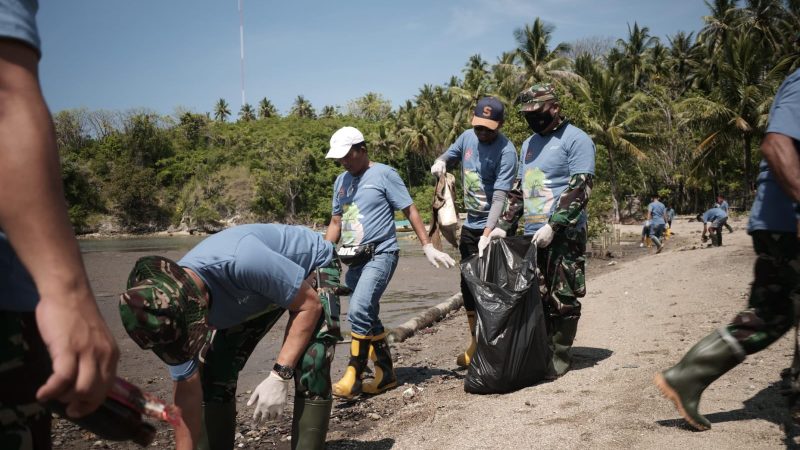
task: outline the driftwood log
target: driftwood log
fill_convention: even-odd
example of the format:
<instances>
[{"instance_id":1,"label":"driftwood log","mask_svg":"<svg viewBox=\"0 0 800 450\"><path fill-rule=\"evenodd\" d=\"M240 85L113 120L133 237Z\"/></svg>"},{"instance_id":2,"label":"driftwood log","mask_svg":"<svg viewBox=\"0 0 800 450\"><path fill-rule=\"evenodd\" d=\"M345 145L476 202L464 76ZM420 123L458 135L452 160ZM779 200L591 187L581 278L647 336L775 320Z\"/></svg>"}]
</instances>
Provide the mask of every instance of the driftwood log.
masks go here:
<instances>
[{"instance_id":1,"label":"driftwood log","mask_svg":"<svg viewBox=\"0 0 800 450\"><path fill-rule=\"evenodd\" d=\"M457 293L445 301L424 311L420 314L401 325L391 330L387 338L390 343L395 343L402 342L415 334L418 330L423 329L441 320L450 312L459 309L463 304L463 298L461 293Z\"/></svg>"}]
</instances>

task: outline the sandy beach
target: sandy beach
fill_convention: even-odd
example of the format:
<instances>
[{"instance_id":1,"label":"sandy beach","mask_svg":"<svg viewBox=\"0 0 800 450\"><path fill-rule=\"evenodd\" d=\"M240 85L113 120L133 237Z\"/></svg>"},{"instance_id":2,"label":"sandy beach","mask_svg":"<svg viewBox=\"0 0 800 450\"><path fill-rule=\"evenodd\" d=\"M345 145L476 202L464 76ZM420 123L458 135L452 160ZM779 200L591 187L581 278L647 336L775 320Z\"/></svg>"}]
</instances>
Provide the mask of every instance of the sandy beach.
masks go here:
<instances>
[{"instance_id":1,"label":"sandy beach","mask_svg":"<svg viewBox=\"0 0 800 450\"><path fill-rule=\"evenodd\" d=\"M695 341L728 322L746 304L754 257L745 219L731 221L736 232L724 235L724 247L707 249L699 241L701 226L684 218L673 223L676 234L661 254L629 244L618 249L612 259L592 259L588 266L588 290L574 350L574 369L559 379L503 395L471 395L462 390L466 371L456 369L455 357L468 339L463 308L452 313L439 323L392 347L400 387L378 396L334 403L327 448L335 449L661 448L779 448L795 446L798 430L788 423L784 399L778 391L780 369L789 366L793 350L789 334L761 353L753 355L706 390L700 408L714 427L703 433L690 431L670 403L661 397L652 383L654 373L675 363ZM245 403L251 390L267 373L280 332L272 331L257 349L240 377L238 448L289 448L290 419L254 427ZM121 346L120 374L164 397L170 396L171 384L153 354L139 350L123 333L116 315L115 298L96 288L100 303ZM417 255L402 260L390 289L424 295L427 288L443 299L458 291L458 273L434 271ZM105 442L61 420L53 422L57 448L137 448L133 445ZM347 345L339 345L332 377L339 378L347 361ZM161 428L153 448L167 448L172 444L169 430ZM103 267L93 265L91 255L86 261L93 278L102 277ZM623 235L638 236L640 225L622 227ZM135 254L123 254L124 262L132 264Z\"/></svg>"}]
</instances>

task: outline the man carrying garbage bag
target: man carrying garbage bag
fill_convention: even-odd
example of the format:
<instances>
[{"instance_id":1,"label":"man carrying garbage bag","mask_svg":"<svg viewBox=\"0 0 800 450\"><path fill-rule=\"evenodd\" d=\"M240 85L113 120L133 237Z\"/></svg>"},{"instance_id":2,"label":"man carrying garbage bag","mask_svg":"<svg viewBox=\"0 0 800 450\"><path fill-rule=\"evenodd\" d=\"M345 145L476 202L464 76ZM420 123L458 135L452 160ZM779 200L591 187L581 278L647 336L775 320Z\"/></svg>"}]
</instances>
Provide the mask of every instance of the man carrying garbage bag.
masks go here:
<instances>
[{"instance_id":1,"label":"man carrying garbage bag","mask_svg":"<svg viewBox=\"0 0 800 450\"><path fill-rule=\"evenodd\" d=\"M177 262L158 256L148 256L138 260L129 276L127 290L121 295L119 308L123 325L130 336L141 348L151 350L168 365L174 383L175 403L181 408L195 447L212 450L233 448L236 423L236 393L238 376L256 346L287 309L290 315L283 343L268 377L253 390L248 405L254 405L255 422L280 418L286 404L290 379L295 381L295 399L292 430L292 448L321 449L325 447L325 438L332 405L330 371L336 342L341 340L339 328L339 300L335 293L341 275L332 245L315 232L304 227L273 224L251 224L230 228L206 238Z\"/></svg>"},{"instance_id":2,"label":"man carrying garbage bag","mask_svg":"<svg viewBox=\"0 0 800 450\"><path fill-rule=\"evenodd\" d=\"M554 88L549 84L537 84L519 93L516 103L533 133L522 145L518 177L521 181L524 208L511 205L508 210L521 210L525 236L532 236L532 241L539 249L537 261L540 272L540 291L544 301L553 356L551 376L558 377L568 372L571 362L571 347L576 334L582 306L578 300L585 295L585 251L587 239L587 218L586 209L593 184L595 165L595 146L588 135L561 116L561 107ZM494 238L506 237L501 224L490 234Z\"/></svg>"}]
</instances>

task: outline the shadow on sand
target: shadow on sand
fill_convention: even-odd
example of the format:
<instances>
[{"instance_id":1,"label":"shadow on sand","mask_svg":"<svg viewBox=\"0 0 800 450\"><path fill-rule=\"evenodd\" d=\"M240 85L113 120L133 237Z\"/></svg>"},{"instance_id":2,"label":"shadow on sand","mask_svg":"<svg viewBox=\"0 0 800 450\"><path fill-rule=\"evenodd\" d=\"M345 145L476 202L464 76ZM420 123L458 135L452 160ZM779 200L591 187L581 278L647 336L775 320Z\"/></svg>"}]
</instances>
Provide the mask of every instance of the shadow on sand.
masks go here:
<instances>
[{"instance_id":1,"label":"shadow on sand","mask_svg":"<svg viewBox=\"0 0 800 450\"><path fill-rule=\"evenodd\" d=\"M608 358L614 353L608 349L588 347L581 347L577 346L572 348L572 356L573 358L571 368L570 370L580 370L592 367L598 364L599 362Z\"/></svg>"},{"instance_id":2,"label":"shadow on sand","mask_svg":"<svg viewBox=\"0 0 800 450\"><path fill-rule=\"evenodd\" d=\"M784 443L787 448L800 449L800 427L794 424L789 414L787 397L781 394L781 381L776 381L753 396L743 402L743 408L727 411L712 413L703 415L713 424L736 421L751 420L765 420L777 424L784 432ZM683 418L656 421L660 426L678 428L698 432L694 428L690 427Z\"/></svg>"},{"instance_id":3,"label":"shadow on sand","mask_svg":"<svg viewBox=\"0 0 800 450\"><path fill-rule=\"evenodd\" d=\"M395 441L389 438L385 438L377 441L362 441L350 439L345 439L329 441L326 444L326 448L330 450L346 449L351 450L387 450L393 448Z\"/></svg>"}]
</instances>

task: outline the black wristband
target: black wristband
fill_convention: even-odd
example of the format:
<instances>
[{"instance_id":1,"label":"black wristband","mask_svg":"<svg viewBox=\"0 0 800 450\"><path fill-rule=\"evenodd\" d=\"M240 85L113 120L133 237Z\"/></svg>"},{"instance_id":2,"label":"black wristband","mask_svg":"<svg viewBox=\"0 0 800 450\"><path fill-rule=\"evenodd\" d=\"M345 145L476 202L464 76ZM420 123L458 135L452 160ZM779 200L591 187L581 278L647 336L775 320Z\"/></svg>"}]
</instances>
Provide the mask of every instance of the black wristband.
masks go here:
<instances>
[{"instance_id":1,"label":"black wristband","mask_svg":"<svg viewBox=\"0 0 800 450\"><path fill-rule=\"evenodd\" d=\"M282 365L277 363L273 367L273 371L275 371L282 379L287 380L292 379L295 373L295 369L291 367Z\"/></svg>"}]
</instances>

